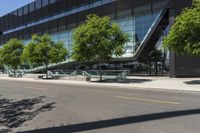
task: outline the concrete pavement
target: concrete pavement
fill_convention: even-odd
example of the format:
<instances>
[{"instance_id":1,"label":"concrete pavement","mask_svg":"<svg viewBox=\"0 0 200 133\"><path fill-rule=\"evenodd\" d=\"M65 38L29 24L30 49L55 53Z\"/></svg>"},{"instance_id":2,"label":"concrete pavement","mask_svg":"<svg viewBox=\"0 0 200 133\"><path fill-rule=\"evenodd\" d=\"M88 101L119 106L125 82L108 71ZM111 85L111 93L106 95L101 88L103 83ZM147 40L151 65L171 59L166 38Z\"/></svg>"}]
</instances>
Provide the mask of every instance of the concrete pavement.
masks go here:
<instances>
[{"instance_id":1,"label":"concrete pavement","mask_svg":"<svg viewBox=\"0 0 200 133\"><path fill-rule=\"evenodd\" d=\"M159 89L163 90L188 91L196 91L200 92L200 78L179 78L159 77L149 77L129 76L127 80L128 81L122 82L120 83L115 81L105 82L102 83L93 81L91 82L84 81L64 80L37 80L33 78L14 78L4 77L0 77L1 80L20 81L27 82L49 83L50 84L76 84L88 86L98 86L103 87L101 86L109 87L109 86L113 87L117 87L131 89L137 88L146 89Z\"/></svg>"}]
</instances>

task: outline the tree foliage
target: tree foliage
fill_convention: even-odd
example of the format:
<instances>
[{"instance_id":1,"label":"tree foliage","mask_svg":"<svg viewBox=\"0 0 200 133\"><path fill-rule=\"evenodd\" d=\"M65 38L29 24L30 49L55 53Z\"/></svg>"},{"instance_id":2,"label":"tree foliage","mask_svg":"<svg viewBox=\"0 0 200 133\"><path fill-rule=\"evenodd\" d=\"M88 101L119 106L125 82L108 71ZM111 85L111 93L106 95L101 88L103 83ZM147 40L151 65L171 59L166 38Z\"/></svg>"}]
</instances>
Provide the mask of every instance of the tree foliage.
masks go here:
<instances>
[{"instance_id":1,"label":"tree foliage","mask_svg":"<svg viewBox=\"0 0 200 133\"><path fill-rule=\"evenodd\" d=\"M50 54L50 58L52 63L58 63L66 60L67 50L65 47L63 42L57 42L56 44L51 47Z\"/></svg>"},{"instance_id":2,"label":"tree foliage","mask_svg":"<svg viewBox=\"0 0 200 133\"><path fill-rule=\"evenodd\" d=\"M3 64L2 57L3 59L2 54L2 48L0 48L0 64L3 65Z\"/></svg>"},{"instance_id":3,"label":"tree foliage","mask_svg":"<svg viewBox=\"0 0 200 133\"><path fill-rule=\"evenodd\" d=\"M30 42L26 47L25 45L21 58L22 63L27 63L31 65L35 63L35 58L34 57L36 56L36 52L35 54L34 49L36 44L32 42Z\"/></svg>"},{"instance_id":4,"label":"tree foliage","mask_svg":"<svg viewBox=\"0 0 200 133\"><path fill-rule=\"evenodd\" d=\"M27 62L30 64L44 64L46 68L46 72L47 72L47 68L50 63L58 63L65 60L66 58L67 53L67 49L65 48L63 43L61 42L54 42L48 34L43 34L45 35L33 35L32 40L25 48L23 52L22 58L23 62Z\"/></svg>"},{"instance_id":5,"label":"tree foliage","mask_svg":"<svg viewBox=\"0 0 200 133\"><path fill-rule=\"evenodd\" d=\"M1 58L1 62L5 65L15 70L18 69L18 68L21 64L21 57L23 50L23 45L22 41L15 38L10 40L2 47L1 51L0 49L1 53L0 51L1 56L0 54Z\"/></svg>"},{"instance_id":6,"label":"tree foliage","mask_svg":"<svg viewBox=\"0 0 200 133\"><path fill-rule=\"evenodd\" d=\"M73 59L77 61L91 61L100 62L109 61L113 56L113 55L117 56L121 56L124 52L123 48L125 43L129 40L127 34L123 32L122 31L119 26L115 23L111 23L110 18L108 17L100 17L96 15L89 15L87 18L86 23L83 24L76 28L73 34L73 51L72 56L73 54Z\"/></svg>"},{"instance_id":7,"label":"tree foliage","mask_svg":"<svg viewBox=\"0 0 200 133\"><path fill-rule=\"evenodd\" d=\"M151 61L162 61L163 59L163 55L162 51L158 49L155 47L149 52L149 57Z\"/></svg>"},{"instance_id":8,"label":"tree foliage","mask_svg":"<svg viewBox=\"0 0 200 133\"><path fill-rule=\"evenodd\" d=\"M189 55L200 56L200 0L193 0L193 4L191 8L188 8L183 11L182 12L175 20L175 23L171 28L170 32L168 36L164 38L164 46L174 51L178 54L185 55Z\"/></svg>"},{"instance_id":9,"label":"tree foliage","mask_svg":"<svg viewBox=\"0 0 200 133\"><path fill-rule=\"evenodd\" d=\"M145 56L144 56L140 59L139 60L139 61L144 63L148 65L148 72L150 76L151 74L151 65L154 61L154 65L155 75L159 74L158 73L157 68L158 68L158 64L156 63L161 62L163 62L164 65L165 57L164 52L162 52L162 50L156 48L156 46L152 47L148 52L146 52Z\"/></svg>"}]
</instances>

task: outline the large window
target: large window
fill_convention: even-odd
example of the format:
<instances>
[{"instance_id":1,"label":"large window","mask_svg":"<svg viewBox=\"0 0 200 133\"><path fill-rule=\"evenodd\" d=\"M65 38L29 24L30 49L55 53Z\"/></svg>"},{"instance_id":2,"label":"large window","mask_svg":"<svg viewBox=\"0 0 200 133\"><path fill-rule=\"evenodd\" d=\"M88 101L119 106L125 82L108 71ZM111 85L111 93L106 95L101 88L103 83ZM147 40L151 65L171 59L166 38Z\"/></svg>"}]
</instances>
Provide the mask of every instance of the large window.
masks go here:
<instances>
[{"instance_id":1,"label":"large window","mask_svg":"<svg viewBox=\"0 0 200 133\"><path fill-rule=\"evenodd\" d=\"M20 27L23 23L22 17L23 13L23 8L19 8L18 11L18 24Z\"/></svg>"},{"instance_id":2,"label":"large window","mask_svg":"<svg viewBox=\"0 0 200 133\"><path fill-rule=\"evenodd\" d=\"M56 2L56 0L49 0L49 3L52 4Z\"/></svg>"},{"instance_id":3,"label":"large window","mask_svg":"<svg viewBox=\"0 0 200 133\"><path fill-rule=\"evenodd\" d=\"M9 26L8 23L9 25L9 19L8 15L7 15L3 17L4 21L3 25L4 23L4 29L6 29L7 30Z\"/></svg>"},{"instance_id":4,"label":"large window","mask_svg":"<svg viewBox=\"0 0 200 133\"><path fill-rule=\"evenodd\" d=\"M0 36L0 45L2 45L4 43L3 36Z\"/></svg>"},{"instance_id":5,"label":"large window","mask_svg":"<svg viewBox=\"0 0 200 133\"><path fill-rule=\"evenodd\" d=\"M23 13L24 15L28 14L29 10L29 9L28 5L27 5L23 7Z\"/></svg>"},{"instance_id":6,"label":"large window","mask_svg":"<svg viewBox=\"0 0 200 133\"><path fill-rule=\"evenodd\" d=\"M34 21L35 17L35 11L34 13L35 7L35 2L33 2L29 4L29 22L30 22Z\"/></svg>"},{"instance_id":7,"label":"large window","mask_svg":"<svg viewBox=\"0 0 200 133\"><path fill-rule=\"evenodd\" d=\"M158 1L156 2L149 2L143 3L134 7L130 8L123 8L127 6L125 5L117 5L116 8L117 9L115 13L116 19L112 17L113 19L112 21L118 23L123 31L129 34L129 38L130 40L129 42L125 44L125 54L122 56L126 57L133 56L133 55L137 50L151 26L152 26L160 12L162 10L166 3L163 1Z\"/></svg>"},{"instance_id":8,"label":"large window","mask_svg":"<svg viewBox=\"0 0 200 133\"><path fill-rule=\"evenodd\" d=\"M125 52L124 56L132 56L132 55L134 51L134 44L135 46L134 39L135 41L134 37L135 29L134 23L134 19L132 15L131 16L131 12L132 10L130 9L128 9L123 11L117 12L117 18L116 22L120 25L121 29L125 32L128 33L130 41L129 42L125 44Z\"/></svg>"},{"instance_id":9,"label":"large window","mask_svg":"<svg viewBox=\"0 0 200 133\"><path fill-rule=\"evenodd\" d=\"M49 0L42 0L42 7L44 7L48 5L49 4Z\"/></svg>"},{"instance_id":10,"label":"large window","mask_svg":"<svg viewBox=\"0 0 200 133\"><path fill-rule=\"evenodd\" d=\"M29 20L29 13L28 15L29 11L29 6L27 5L28 6L24 6L23 11L23 18L24 24L28 22Z\"/></svg>"},{"instance_id":11,"label":"large window","mask_svg":"<svg viewBox=\"0 0 200 133\"><path fill-rule=\"evenodd\" d=\"M42 0L37 0L36 3L36 9L40 9L42 6Z\"/></svg>"},{"instance_id":12,"label":"large window","mask_svg":"<svg viewBox=\"0 0 200 133\"><path fill-rule=\"evenodd\" d=\"M42 17L42 9L41 11L42 4L42 0L37 0L35 3L35 19L38 20Z\"/></svg>"}]
</instances>

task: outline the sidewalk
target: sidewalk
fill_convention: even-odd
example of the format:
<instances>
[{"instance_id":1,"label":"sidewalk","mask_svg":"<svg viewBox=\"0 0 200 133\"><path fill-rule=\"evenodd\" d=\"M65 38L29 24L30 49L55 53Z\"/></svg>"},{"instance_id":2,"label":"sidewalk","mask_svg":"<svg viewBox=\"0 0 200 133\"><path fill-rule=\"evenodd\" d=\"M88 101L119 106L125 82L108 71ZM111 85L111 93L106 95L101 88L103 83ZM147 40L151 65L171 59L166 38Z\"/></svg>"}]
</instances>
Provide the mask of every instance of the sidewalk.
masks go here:
<instances>
[{"instance_id":1,"label":"sidewalk","mask_svg":"<svg viewBox=\"0 0 200 133\"><path fill-rule=\"evenodd\" d=\"M177 78L159 77L143 77L133 76L128 78L126 82L120 82L122 83L112 81L108 82L100 82L90 81L92 82L83 81L63 80L39 80L31 78L14 78L4 77L0 77L0 80L5 80L31 82L47 83L52 84L65 84L76 85L95 86L102 87L107 86L120 88L131 89L138 88L145 89L149 89L154 90L152 89L179 91L196 91L200 92L200 78Z\"/></svg>"}]
</instances>

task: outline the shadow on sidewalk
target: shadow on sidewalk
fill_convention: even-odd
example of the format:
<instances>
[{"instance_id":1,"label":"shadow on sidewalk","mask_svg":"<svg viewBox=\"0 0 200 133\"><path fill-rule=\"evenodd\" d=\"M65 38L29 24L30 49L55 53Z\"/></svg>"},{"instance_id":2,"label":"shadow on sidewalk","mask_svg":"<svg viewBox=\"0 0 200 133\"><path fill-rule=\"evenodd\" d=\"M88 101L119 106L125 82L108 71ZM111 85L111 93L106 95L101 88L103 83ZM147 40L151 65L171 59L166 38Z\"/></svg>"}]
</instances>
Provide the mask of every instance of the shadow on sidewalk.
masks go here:
<instances>
[{"instance_id":1,"label":"shadow on sidewalk","mask_svg":"<svg viewBox=\"0 0 200 133\"><path fill-rule=\"evenodd\" d=\"M192 80L191 81L187 81L183 82L186 84L193 85L200 85L200 80Z\"/></svg>"},{"instance_id":2,"label":"shadow on sidewalk","mask_svg":"<svg viewBox=\"0 0 200 133\"><path fill-rule=\"evenodd\" d=\"M100 81L100 80L95 81L91 81L89 82L98 83L122 83L127 84L136 83L140 83L151 82L154 80L148 79L123 79L125 80L119 79L108 79L104 80Z\"/></svg>"},{"instance_id":3,"label":"shadow on sidewalk","mask_svg":"<svg viewBox=\"0 0 200 133\"><path fill-rule=\"evenodd\" d=\"M63 133L80 132L92 130L98 129L111 127L115 126L119 126L129 124L139 123L144 122L156 120L163 119L171 118L175 117L179 117L183 116L190 115L200 114L200 109L192 109L190 110L184 110L178 111L166 112L151 114L136 116L127 117L112 119L97 121L85 123L76 124L64 126L58 127L52 127L44 129L40 129L29 131L25 131L20 133Z\"/></svg>"},{"instance_id":4,"label":"shadow on sidewalk","mask_svg":"<svg viewBox=\"0 0 200 133\"><path fill-rule=\"evenodd\" d=\"M12 99L2 98L1 97L0 95L0 126L3 126L9 128L7 129L16 128L23 124L23 123L32 119L40 113L43 112L52 110L54 107L53 105L56 103L45 103L44 99L47 97L43 96L42 96L31 99L16 100Z\"/></svg>"}]
</instances>

